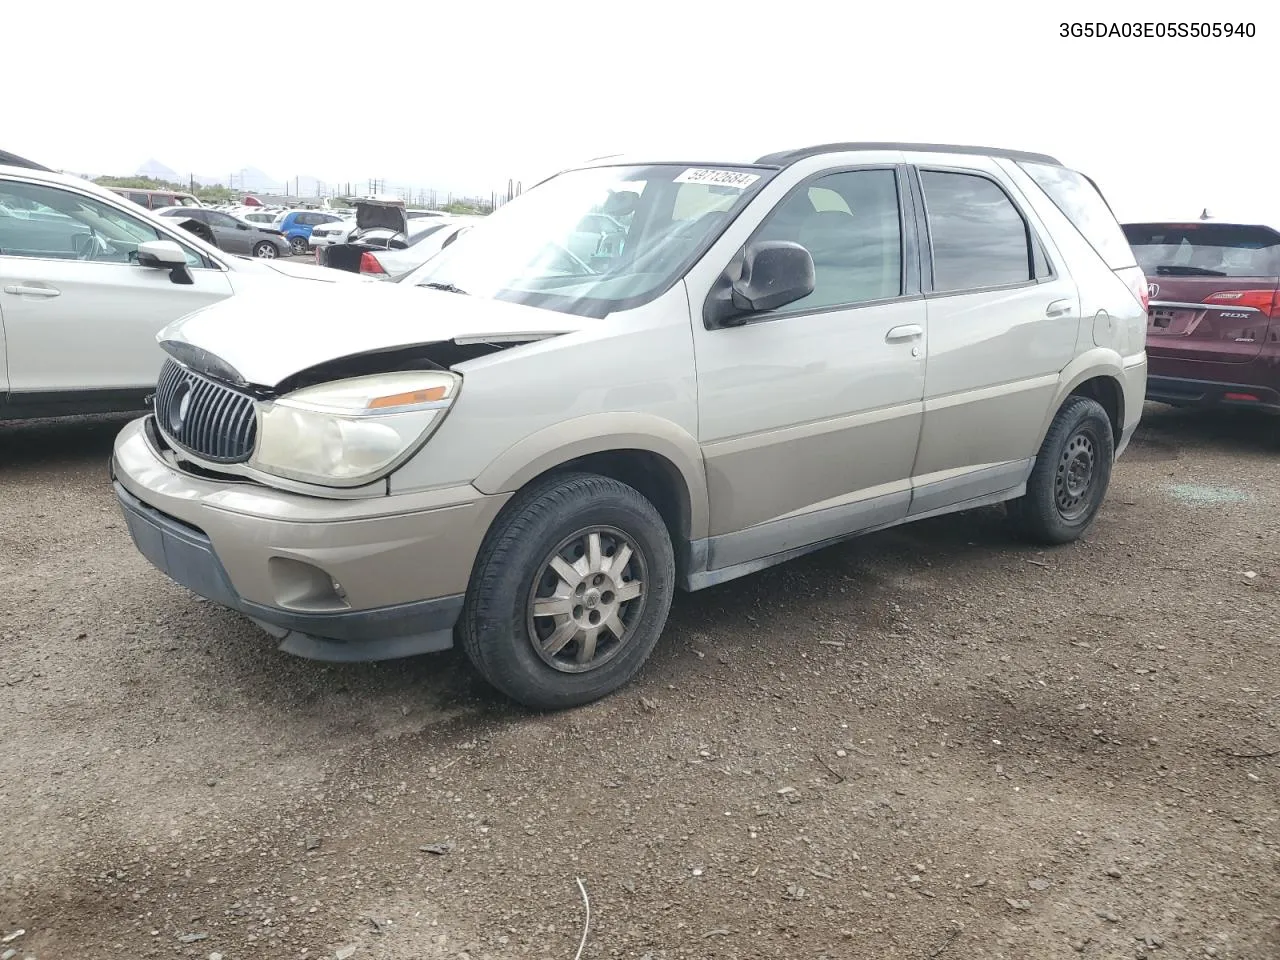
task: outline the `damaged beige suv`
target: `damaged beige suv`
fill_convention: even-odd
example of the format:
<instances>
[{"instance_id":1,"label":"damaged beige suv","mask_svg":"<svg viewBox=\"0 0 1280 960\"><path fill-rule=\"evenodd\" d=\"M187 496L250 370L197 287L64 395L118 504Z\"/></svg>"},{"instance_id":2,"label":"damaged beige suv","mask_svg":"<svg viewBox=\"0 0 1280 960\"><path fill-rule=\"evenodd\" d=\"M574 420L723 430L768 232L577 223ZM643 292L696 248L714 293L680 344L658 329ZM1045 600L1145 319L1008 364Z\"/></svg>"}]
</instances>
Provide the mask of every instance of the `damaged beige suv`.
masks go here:
<instances>
[{"instance_id":1,"label":"damaged beige suv","mask_svg":"<svg viewBox=\"0 0 1280 960\"><path fill-rule=\"evenodd\" d=\"M326 660L383 660L461 645L483 677L517 701L539 709L588 703L626 684L652 652L676 592L715 585L860 533L1001 501L1023 534L1048 545L1076 540L1096 516L1117 457L1137 427L1145 390L1146 283L1120 228L1093 182L1044 155L957 146L848 143L788 151L737 164L602 161L554 176L495 213L397 284L325 285L233 298L190 315L159 335L168 357L148 416L125 427L113 451L113 484L138 549L176 582L255 621L291 653Z\"/></svg>"}]
</instances>

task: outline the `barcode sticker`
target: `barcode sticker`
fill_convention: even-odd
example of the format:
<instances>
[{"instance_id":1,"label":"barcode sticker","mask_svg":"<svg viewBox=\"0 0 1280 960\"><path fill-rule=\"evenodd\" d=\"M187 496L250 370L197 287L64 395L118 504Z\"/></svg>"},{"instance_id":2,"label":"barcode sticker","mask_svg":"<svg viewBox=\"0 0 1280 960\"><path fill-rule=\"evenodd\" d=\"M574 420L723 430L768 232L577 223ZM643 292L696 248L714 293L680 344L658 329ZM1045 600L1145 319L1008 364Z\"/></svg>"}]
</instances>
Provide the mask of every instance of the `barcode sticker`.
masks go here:
<instances>
[{"instance_id":1,"label":"barcode sticker","mask_svg":"<svg viewBox=\"0 0 1280 960\"><path fill-rule=\"evenodd\" d=\"M729 187L737 189L744 189L748 187L759 179L759 175L727 170L690 168L675 178L674 183L690 183Z\"/></svg>"}]
</instances>

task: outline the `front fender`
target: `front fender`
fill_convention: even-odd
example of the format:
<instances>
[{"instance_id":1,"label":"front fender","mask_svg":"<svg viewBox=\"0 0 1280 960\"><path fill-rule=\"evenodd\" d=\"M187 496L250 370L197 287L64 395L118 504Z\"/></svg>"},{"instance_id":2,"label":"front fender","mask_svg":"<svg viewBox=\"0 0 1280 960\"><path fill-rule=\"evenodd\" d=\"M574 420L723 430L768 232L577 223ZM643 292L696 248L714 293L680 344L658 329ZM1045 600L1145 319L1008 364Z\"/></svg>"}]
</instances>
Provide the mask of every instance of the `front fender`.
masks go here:
<instances>
[{"instance_id":1,"label":"front fender","mask_svg":"<svg viewBox=\"0 0 1280 960\"><path fill-rule=\"evenodd\" d=\"M696 540L707 536L709 517L707 485L701 450L695 438L671 421L652 415L631 412L590 414L549 426L514 444L492 461L472 483L482 494L512 493L549 470L586 455L625 450L640 450L662 457L680 473L689 496L690 538Z\"/></svg>"}]
</instances>

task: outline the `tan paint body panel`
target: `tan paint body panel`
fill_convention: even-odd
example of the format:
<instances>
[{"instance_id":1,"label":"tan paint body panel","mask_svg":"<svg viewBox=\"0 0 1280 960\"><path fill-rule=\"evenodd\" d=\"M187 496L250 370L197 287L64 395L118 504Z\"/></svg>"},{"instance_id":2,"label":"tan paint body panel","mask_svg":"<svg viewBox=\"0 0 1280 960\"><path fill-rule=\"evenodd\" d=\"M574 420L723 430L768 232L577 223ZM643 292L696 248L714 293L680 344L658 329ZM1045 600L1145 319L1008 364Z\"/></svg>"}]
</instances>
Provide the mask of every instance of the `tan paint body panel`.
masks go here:
<instances>
[{"instance_id":1,"label":"tan paint body panel","mask_svg":"<svg viewBox=\"0 0 1280 960\"><path fill-rule=\"evenodd\" d=\"M235 589L246 600L272 607L314 612L288 602L293 588L272 570L270 559L280 557L312 563L343 584L351 610L370 609L465 592L481 538L509 495L486 496L468 485L410 495L361 500L327 500L279 492L251 484L233 484L200 480L167 464L148 440L139 420L126 426L117 440L114 453L116 478L129 492L153 508L200 529L208 536Z\"/></svg>"}]
</instances>

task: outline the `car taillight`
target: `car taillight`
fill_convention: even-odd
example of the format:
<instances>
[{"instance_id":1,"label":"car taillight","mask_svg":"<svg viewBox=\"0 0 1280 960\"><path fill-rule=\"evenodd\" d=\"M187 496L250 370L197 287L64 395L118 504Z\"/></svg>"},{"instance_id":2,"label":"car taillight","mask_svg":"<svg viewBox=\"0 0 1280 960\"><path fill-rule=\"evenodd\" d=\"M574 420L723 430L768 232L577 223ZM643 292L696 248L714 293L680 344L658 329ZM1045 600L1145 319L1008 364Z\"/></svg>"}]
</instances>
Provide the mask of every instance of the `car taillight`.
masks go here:
<instances>
[{"instance_id":1,"label":"car taillight","mask_svg":"<svg viewBox=\"0 0 1280 960\"><path fill-rule=\"evenodd\" d=\"M385 270L371 252L367 252L362 253L359 265L359 272L373 274L385 274Z\"/></svg>"},{"instance_id":2,"label":"car taillight","mask_svg":"<svg viewBox=\"0 0 1280 960\"><path fill-rule=\"evenodd\" d=\"M1148 280L1144 272L1140 267L1135 266L1115 271L1126 283L1135 297L1141 305L1145 313L1149 308L1149 289Z\"/></svg>"},{"instance_id":3,"label":"car taillight","mask_svg":"<svg viewBox=\"0 0 1280 960\"><path fill-rule=\"evenodd\" d=\"M1212 294L1205 298L1204 303L1222 307L1247 307L1256 309L1268 317L1274 316L1277 304L1277 299L1275 291L1269 290L1247 290L1243 291L1222 291Z\"/></svg>"}]
</instances>

